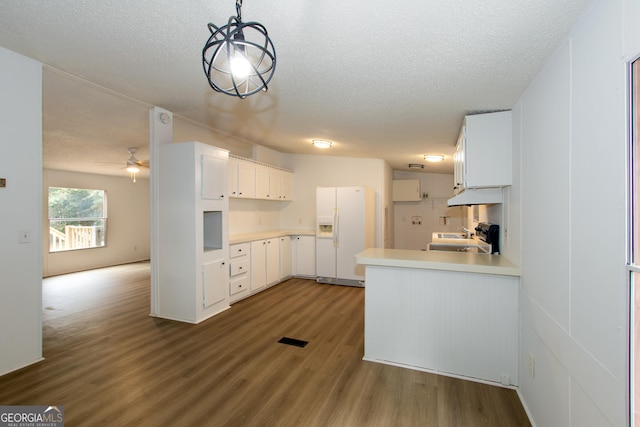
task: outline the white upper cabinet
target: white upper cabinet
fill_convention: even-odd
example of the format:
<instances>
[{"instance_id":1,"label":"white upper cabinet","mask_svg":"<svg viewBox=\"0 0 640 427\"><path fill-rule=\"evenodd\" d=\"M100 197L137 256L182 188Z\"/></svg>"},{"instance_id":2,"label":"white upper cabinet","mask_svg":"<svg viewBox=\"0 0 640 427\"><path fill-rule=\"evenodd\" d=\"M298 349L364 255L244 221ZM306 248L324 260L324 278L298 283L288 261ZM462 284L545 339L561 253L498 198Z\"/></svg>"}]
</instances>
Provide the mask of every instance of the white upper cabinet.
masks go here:
<instances>
[{"instance_id":1,"label":"white upper cabinet","mask_svg":"<svg viewBox=\"0 0 640 427\"><path fill-rule=\"evenodd\" d=\"M255 194L255 198L260 199L270 199L269 194L270 196L269 167L261 165L257 165L255 175L255 186L256 190Z\"/></svg>"},{"instance_id":2,"label":"white upper cabinet","mask_svg":"<svg viewBox=\"0 0 640 427\"><path fill-rule=\"evenodd\" d=\"M240 161L237 159L229 156L228 163L228 167L227 169L228 173L228 177L227 182L229 187L228 190L229 197L238 197L238 165Z\"/></svg>"},{"instance_id":3,"label":"white upper cabinet","mask_svg":"<svg viewBox=\"0 0 640 427\"><path fill-rule=\"evenodd\" d=\"M512 135L511 111L466 116L457 144L454 159L454 179L455 183L454 192L456 194L466 189L479 188L504 187L512 184L512 169L511 165Z\"/></svg>"},{"instance_id":4,"label":"white upper cabinet","mask_svg":"<svg viewBox=\"0 0 640 427\"><path fill-rule=\"evenodd\" d=\"M256 178L255 174L256 170L256 164L233 157L229 157L229 191L230 197L241 198L255 198L255 192Z\"/></svg>"},{"instance_id":5,"label":"white upper cabinet","mask_svg":"<svg viewBox=\"0 0 640 427\"><path fill-rule=\"evenodd\" d=\"M280 200L289 201L293 200L293 173L287 171L281 170L280 173Z\"/></svg>"},{"instance_id":6,"label":"white upper cabinet","mask_svg":"<svg viewBox=\"0 0 640 427\"><path fill-rule=\"evenodd\" d=\"M393 180L393 189L392 195L393 201L421 201L420 180L418 179L409 179L407 180Z\"/></svg>"},{"instance_id":7,"label":"white upper cabinet","mask_svg":"<svg viewBox=\"0 0 640 427\"><path fill-rule=\"evenodd\" d=\"M248 162L240 161L238 164L238 193L237 197L244 198L254 198L256 190L255 191L256 180L255 176L256 170L255 165Z\"/></svg>"},{"instance_id":8,"label":"white upper cabinet","mask_svg":"<svg viewBox=\"0 0 640 427\"><path fill-rule=\"evenodd\" d=\"M201 197L205 199L220 200L225 199L228 192L227 181L228 174L227 169L228 154L220 150L221 155L216 152L201 155L202 169L201 180L202 178L201 189Z\"/></svg>"},{"instance_id":9,"label":"white upper cabinet","mask_svg":"<svg viewBox=\"0 0 640 427\"><path fill-rule=\"evenodd\" d=\"M252 160L235 157L229 157L229 170L227 179L228 183L228 194L234 198L245 198L269 200L284 201L288 201L293 200L293 179L294 175L292 172L267 165L258 163Z\"/></svg>"},{"instance_id":10,"label":"white upper cabinet","mask_svg":"<svg viewBox=\"0 0 640 427\"><path fill-rule=\"evenodd\" d=\"M268 168L269 170L269 186L268 199L273 200L281 200L280 189L280 170L272 168Z\"/></svg>"}]
</instances>

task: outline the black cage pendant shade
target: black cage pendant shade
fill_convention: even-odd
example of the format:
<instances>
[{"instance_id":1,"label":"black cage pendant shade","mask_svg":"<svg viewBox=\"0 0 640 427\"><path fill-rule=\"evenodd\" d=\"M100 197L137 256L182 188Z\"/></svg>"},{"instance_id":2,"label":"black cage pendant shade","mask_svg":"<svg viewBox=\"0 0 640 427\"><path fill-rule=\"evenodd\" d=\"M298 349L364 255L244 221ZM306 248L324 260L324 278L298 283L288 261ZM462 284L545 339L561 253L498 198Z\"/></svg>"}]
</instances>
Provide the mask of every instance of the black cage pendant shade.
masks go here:
<instances>
[{"instance_id":1,"label":"black cage pendant shade","mask_svg":"<svg viewBox=\"0 0 640 427\"><path fill-rule=\"evenodd\" d=\"M260 91L266 91L275 70L276 62L275 48L264 26L256 22L242 23L241 12L242 0L236 0L236 8L237 16L231 16L227 25L219 27L209 22L208 27L211 34L202 51L204 71L210 85L215 91L238 97L245 98Z\"/></svg>"}]
</instances>

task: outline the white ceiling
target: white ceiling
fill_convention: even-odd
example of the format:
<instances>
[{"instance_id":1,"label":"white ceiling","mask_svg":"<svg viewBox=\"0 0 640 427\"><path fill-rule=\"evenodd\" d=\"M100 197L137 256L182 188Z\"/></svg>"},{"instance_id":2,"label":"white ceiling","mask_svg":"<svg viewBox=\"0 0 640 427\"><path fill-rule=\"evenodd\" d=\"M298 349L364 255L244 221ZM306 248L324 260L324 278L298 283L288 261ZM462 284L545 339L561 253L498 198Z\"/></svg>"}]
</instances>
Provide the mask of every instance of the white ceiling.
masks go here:
<instances>
[{"instance_id":1,"label":"white ceiling","mask_svg":"<svg viewBox=\"0 0 640 427\"><path fill-rule=\"evenodd\" d=\"M243 100L211 91L203 74L201 50L209 34L207 22L222 26L235 11L234 0L176 2L167 0L143 2L137 0L75 1L3 0L0 18L0 46L46 63L43 85L43 134L45 167L122 175L128 147L139 146L139 159L148 158L148 107L156 105L202 125L282 152L321 154L310 145L311 138L333 139L334 147L322 154L386 159L394 169L407 169L407 163L425 163L425 172L452 173L452 153L464 114L510 109L542 66L592 0L446 0L358 0L346 2L341 0L246 0L242 8L243 21L260 21L268 30L277 52L277 68L268 90ZM421 161L425 153L443 153L447 160L438 166Z\"/></svg>"}]
</instances>

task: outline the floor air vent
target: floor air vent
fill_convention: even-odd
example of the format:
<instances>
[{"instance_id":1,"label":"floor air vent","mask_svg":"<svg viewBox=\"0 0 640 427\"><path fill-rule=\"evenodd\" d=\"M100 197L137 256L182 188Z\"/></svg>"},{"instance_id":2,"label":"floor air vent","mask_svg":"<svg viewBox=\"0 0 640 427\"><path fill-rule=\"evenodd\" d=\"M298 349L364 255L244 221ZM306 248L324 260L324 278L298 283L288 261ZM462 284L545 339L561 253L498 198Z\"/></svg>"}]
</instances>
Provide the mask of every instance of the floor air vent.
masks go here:
<instances>
[{"instance_id":1,"label":"floor air vent","mask_svg":"<svg viewBox=\"0 0 640 427\"><path fill-rule=\"evenodd\" d=\"M304 347L309 343L306 341L300 340L292 338L284 337L277 342L279 343L300 347Z\"/></svg>"}]
</instances>

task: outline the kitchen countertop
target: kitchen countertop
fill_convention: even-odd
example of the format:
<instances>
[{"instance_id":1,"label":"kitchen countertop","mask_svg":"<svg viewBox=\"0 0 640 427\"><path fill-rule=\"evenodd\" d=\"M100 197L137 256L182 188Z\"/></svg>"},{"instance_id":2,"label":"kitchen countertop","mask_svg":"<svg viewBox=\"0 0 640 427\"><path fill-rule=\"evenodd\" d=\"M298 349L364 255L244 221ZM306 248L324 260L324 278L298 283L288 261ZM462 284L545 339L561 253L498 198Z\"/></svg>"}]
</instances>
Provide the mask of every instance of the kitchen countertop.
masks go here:
<instances>
[{"instance_id":1,"label":"kitchen countertop","mask_svg":"<svg viewBox=\"0 0 640 427\"><path fill-rule=\"evenodd\" d=\"M520 268L501 255L496 255L460 252L438 251L425 251L397 249L370 248L355 255L357 264L378 266L420 269L445 270L451 271L514 276L521 276Z\"/></svg>"},{"instance_id":2,"label":"kitchen countertop","mask_svg":"<svg viewBox=\"0 0 640 427\"><path fill-rule=\"evenodd\" d=\"M298 235L315 236L315 230L282 230L278 229L276 230L272 230L260 231L244 233L230 234L229 239L229 244L235 244L271 238L283 237L284 236Z\"/></svg>"}]
</instances>

